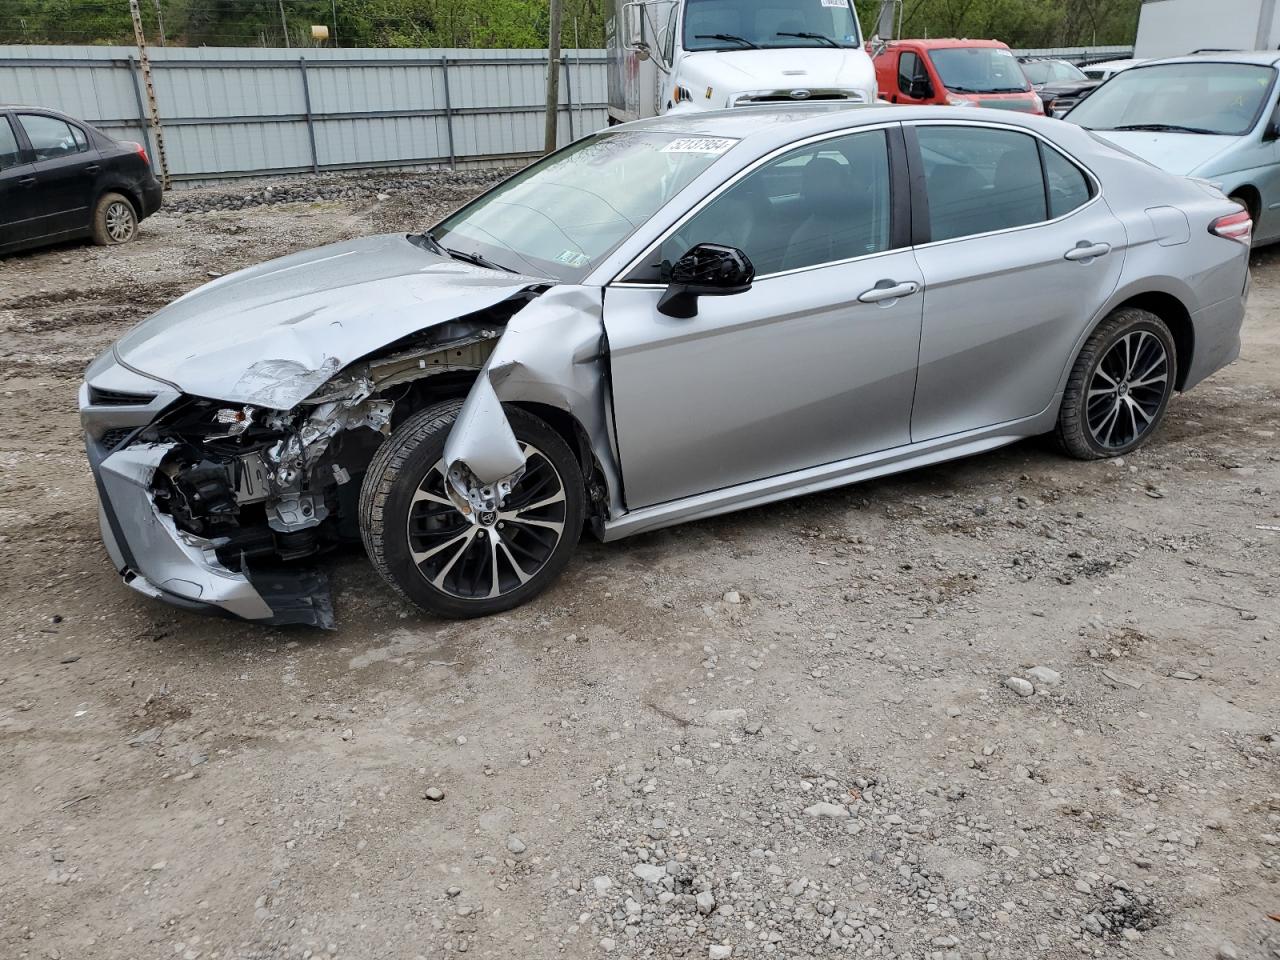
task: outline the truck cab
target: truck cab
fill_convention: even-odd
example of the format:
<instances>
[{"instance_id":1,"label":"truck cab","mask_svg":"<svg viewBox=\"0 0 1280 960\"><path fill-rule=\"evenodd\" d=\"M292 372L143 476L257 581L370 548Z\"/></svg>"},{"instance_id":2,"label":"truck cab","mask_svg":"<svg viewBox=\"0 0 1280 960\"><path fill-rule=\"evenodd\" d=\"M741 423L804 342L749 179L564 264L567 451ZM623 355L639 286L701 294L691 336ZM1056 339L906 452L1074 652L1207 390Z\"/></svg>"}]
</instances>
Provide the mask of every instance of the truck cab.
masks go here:
<instances>
[{"instance_id":1,"label":"truck cab","mask_svg":"<svg viewBox=\"0 0 1280 960\"><path fill-rule=\"evenodd\" d=\"M881 98L895 104L971 106L1018 111L1043 115L1043 106L1009 47L1000 41L956 39L918 40L891 41L876 52L874 62Z\"/></svg>"},{"instance_id":2,"label":"truck cab","mask_svg":"<svg viewBox=\"0 0 1280 960\"><path fill-rule=\"evenodd\" d=\"M609 123L618 123L663 114L792 101L834 101L855 104L876 101L875 71L866 52L853 0L643 0L617 3L605 29L609 54Z\"/></svg>"}]
</instances>

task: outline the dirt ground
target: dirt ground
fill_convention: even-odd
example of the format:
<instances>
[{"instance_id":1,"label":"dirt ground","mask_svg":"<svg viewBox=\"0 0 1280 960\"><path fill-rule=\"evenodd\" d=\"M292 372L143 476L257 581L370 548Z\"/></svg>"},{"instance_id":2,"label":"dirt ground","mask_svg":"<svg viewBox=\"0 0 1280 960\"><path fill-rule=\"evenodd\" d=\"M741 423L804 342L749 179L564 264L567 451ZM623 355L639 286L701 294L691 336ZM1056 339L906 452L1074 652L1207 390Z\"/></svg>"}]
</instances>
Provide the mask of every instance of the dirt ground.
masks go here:
<instances>
[{"instance_id":1,"label":"dirt ground","mask_svg":"<svg viewBox=\"0 0 1280 960\"><path fill-rule=\"evenodd\" d=\"M1242 359L1173 404L1158 437L1126 462L1073 463L1044 442L603 546L587 540L561 584L531 606L479 623L434 622L399 602L358 554L329 559L339 630L270 629L189 614L143 599L122 585L99 546L94 495L77 428L76 391L87 361L146 314L213 275L330 240L427 224L471 189L409 177L389 196L153 217L135 245L108 250L72 244L0 262L0 956L7 958L335 958L844 957L956 960L1078 957L1280 958L1280 597L1280 438L1280 251L1258 253ZM1025 699L1003 684L1039 665L1052 670Z\"/></svg>"}]
</instances>

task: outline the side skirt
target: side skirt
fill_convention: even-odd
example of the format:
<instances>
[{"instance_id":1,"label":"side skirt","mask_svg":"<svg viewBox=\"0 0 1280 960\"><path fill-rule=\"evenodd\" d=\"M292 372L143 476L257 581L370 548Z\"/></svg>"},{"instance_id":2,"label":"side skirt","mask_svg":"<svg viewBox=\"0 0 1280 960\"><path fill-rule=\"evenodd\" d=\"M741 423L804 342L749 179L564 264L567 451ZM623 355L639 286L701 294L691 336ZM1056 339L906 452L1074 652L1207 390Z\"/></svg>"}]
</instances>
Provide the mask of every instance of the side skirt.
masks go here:
<instances>
[{"instance_id":1,"label":"side skirt","mask_svg":"<svg viewBox=\"0 0 1280 960\"><path fill-rule=\"evenodd\" d=\"M607 542L677 524L732 512L982 453L1052 430L1061 398L1057 397L1044 412L1029 418L844 460L631 511L605 523L603 539Z\"/></svg>"}]
</instances>

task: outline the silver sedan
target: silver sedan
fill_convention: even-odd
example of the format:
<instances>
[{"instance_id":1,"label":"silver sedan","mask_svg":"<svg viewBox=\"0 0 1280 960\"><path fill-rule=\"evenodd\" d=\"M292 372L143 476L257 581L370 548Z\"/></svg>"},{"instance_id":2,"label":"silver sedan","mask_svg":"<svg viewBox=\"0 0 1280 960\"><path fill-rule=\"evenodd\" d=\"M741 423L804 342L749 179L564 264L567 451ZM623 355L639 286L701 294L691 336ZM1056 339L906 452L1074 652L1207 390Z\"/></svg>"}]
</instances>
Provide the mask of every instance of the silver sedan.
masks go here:
<instances>
[{"instance_id":1,"label":"silver sedan","mask_svg":"<svg viewBox=\"0 0 1280 960\"><path fill-rule=\"evenodd\" d=\"M370 237L287 257L216 280L163 308L91 364L79 398L108 553L131 588L171 603L265 622L332 625L332 608L315 558L345 542L362 542L377 569L397 592L433 614L466 618L507 609L539 595L565 568L584 528L607 540L993 449L1025 437L1054 432L1068 455L1089 460L1125 454L1154 433L1175 390L1187 390L1236 357L1248 285L1249 215L1209 185L1167 174L1067 123L973 109L871 107L839 110L786 106L656 118L589 136L518 173L424 233Z\"/></svg>"}]
</instances>

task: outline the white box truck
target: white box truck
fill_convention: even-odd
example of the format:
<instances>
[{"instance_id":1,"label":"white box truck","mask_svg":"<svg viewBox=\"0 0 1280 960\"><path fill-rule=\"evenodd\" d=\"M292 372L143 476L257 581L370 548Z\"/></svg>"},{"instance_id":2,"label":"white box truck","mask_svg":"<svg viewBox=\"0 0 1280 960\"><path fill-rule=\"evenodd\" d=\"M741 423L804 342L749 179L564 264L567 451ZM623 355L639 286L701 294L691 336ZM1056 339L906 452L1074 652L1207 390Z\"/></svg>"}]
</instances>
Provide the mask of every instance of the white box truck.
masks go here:
<instances>
[{"instance_id":1,"label":"white box truck","mask_svg":"<svg viewBox=\"0 0 1280 960\"><path fill-rule=\"evenodd\" d=\"M1141 59L1181 56L1204 50L1274 50L1280 47L1280 4L1275 0L1220 0L1210 3L1205 0L1144 0L1141 10L1134 56Z\"/></svg>"},{"instance_id":2,"label":"white box truck","mask_svg":"<svg viewBox=\"0 0 1280 960\"><path fill-rule=\"evenodd\" d=\"M614 0L613 14L605 23L609 60L609 117L612 124L678 111L698 111L762 103L824 100L872 104L877 98L875 72L865 48L857 16L851 0Z\"/></svg>"}]
</instances>

